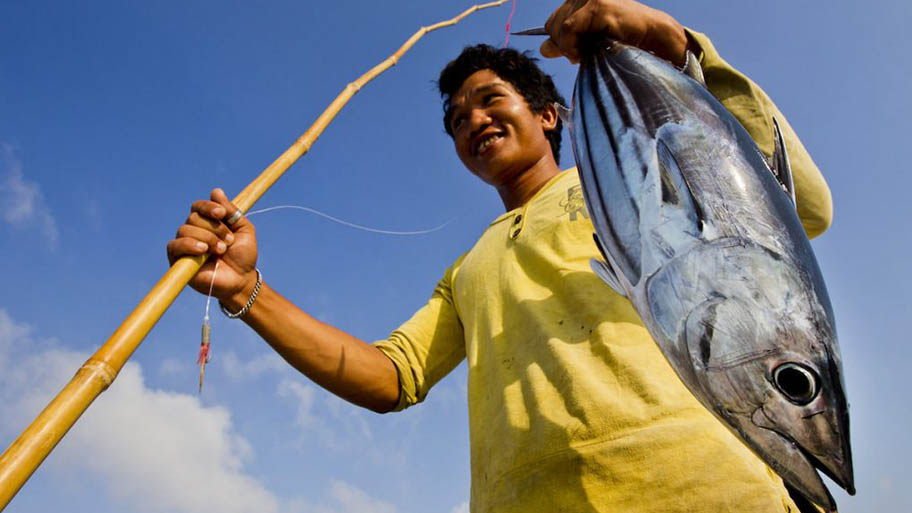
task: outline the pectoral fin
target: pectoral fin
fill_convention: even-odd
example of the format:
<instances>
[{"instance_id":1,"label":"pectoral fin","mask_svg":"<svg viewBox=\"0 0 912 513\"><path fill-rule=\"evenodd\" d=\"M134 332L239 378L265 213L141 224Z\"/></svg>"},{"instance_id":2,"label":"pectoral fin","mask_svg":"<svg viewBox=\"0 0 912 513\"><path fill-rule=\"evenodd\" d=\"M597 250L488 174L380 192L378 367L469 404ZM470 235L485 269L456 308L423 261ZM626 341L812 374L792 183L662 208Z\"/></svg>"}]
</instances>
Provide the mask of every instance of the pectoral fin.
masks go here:
<instances>
[{"instance_id":1,"label":"pectoral fin","mask_svg":"<svg viewBox=\"0 0 912 513\"><path fill-rule=\"evenodd\" d=\"M616 292L622 296L626 296L626 294L621 286L619 281L614 271L610 268L608 264L598 259L592 258L590 261L590 266L596 275L612 288Z\"/></svg>"},{"instance_id":2,"label":"pectoral fin","mask_svg":"<svg viewBox=\"0 0 912 513\"><path fill-rule=\"evenodd\" d=\"M702 210L696 201L673 152L666 142L665 138L661 137L656 140L656 148L660 175L662 204L666 208L678 210L688 222L688 233L698 234L702 229L704 218ZM674 143L678 139L672 138L667 139ZM673 126L668 126L668 130L674 130Z\"/></svg>"},{"instance_id":3,"label":"pectoral fin","mask_svg":"<svg viewBox=\"0 0 912 513\"><path fill-rule=\"evenodd\" d=\"M616 271L606 262L593 258L590 261L590 266L595 274L611 287L614 291L621 295L626 297L626 293L619 279ZM593 234L593 238L602 255L608 260L608 257L598 238L597 234Z\"/></svg>"}]
</instances>

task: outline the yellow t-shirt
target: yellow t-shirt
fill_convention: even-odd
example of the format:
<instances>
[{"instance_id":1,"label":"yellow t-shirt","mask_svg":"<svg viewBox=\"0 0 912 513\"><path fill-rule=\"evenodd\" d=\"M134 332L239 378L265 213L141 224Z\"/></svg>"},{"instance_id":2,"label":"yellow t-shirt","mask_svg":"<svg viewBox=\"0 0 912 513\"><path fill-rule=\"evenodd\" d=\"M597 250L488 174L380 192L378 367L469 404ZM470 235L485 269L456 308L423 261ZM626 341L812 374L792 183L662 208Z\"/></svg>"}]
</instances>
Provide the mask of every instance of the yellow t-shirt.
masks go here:
<instances>
[{"instance_id":1,"label":"yellow t-shirt","mask_svg":"<svg viewBox=\"0 0 912 513\"><path fill-rule=\"evenodd\" d=\"M401 390L399 410L424 400L430 388L463 360L467 358L472 480L471 508L474 513L637 512L798 512L778 477L696 401L674 373L629 302L598 279L589 268L589 258L599 257L575 168L553 177L528 203L495 219L472 248L447 270L428 303L377 347L390 357L399 372ZM789 127L784 130L793 164L798 198L811 199L810 228L825 229L830 214L819 210L830 202L826 185ZM692 35L703 46L707 81L733 76L725 83L733 93L742 77L720 60L704 36ZM776 109L755 85L743 79L753 104L742 94L730 94L736 116L741 105L751 115ZM764 124L757 114L752 131ZM780 124L788 125L776 111Z\"/></svg>"}]
</instances>

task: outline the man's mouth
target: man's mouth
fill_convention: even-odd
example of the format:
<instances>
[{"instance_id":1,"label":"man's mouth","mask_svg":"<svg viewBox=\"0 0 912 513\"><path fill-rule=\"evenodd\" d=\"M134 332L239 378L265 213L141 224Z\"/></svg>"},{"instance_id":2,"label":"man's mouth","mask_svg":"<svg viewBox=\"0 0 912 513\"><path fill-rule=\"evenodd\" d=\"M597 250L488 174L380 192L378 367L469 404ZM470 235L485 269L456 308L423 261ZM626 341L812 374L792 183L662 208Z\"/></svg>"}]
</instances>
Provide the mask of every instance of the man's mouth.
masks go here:
<instances>
[{"instance_id":1,"label":"man's mouth","mask_svg":"<svg viewBox=\"0 0 912 513\"><path fill-rule=\"evenodd\" d=\"M495 142L503 138L503 134L492 134L482 138L477 144L475 154L479 155L487 149Z\"/></svg>"}]
</instances>

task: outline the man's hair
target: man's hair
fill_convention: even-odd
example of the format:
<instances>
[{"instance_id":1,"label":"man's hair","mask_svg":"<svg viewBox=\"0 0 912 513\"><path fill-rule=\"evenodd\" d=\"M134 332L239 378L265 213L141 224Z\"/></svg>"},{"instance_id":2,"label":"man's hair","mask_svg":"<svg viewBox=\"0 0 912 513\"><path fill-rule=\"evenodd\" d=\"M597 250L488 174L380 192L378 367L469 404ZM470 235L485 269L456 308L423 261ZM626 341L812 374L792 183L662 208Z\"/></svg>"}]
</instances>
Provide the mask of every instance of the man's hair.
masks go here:
<instances>
[{"instance_id":1,"label":"man's hair","mask_svg":"<svg viewBox=\"0 0 912 513\"><path fill-rule=\"evenodd\" d=\"M446 65L439 77L438 86L443 102L444 117L443 121L446 132L452 137L453 133L450 126L452 111L451 99L468 77L480 70L490 70L503 80L511 84L518 93L522 95L533 113L539 114L550 104L557 102L563 105L565 101L556 88L551 77L543 72L536 64L537 59L511 48L498 49L486 44L465 47L459 56ZM562 121L558 118L556 127L545 134L549 141L556 162L560 162L560 152Z\"/></svg>"}]
</instances>

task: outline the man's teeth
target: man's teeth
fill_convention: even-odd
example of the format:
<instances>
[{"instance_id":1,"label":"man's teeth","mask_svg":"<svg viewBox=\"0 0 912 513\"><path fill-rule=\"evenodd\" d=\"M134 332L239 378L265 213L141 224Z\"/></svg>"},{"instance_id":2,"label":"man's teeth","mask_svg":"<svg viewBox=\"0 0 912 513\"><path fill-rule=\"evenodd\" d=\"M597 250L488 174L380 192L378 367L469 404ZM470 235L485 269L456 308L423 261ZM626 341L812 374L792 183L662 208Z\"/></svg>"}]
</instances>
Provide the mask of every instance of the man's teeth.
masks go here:
<instances>
[{"instance_id":1,"label":"man's teeth","mask_svg":"<svg viewBox=\"0 0 912 513\"><path fill-rule=\"evenodd\" d=\"M502 138L502 136L498 135L493 136L486 139L480 143L478 149L478 153L483 151L494 142Z\"/></svg>"}]
</instances>

